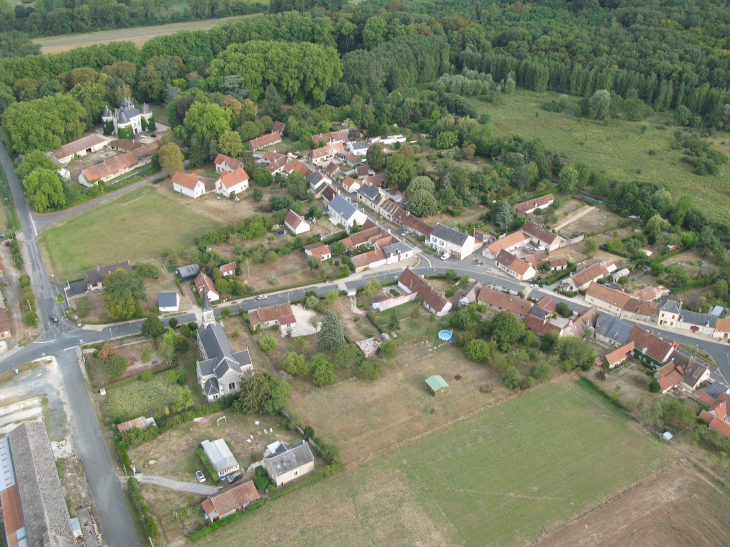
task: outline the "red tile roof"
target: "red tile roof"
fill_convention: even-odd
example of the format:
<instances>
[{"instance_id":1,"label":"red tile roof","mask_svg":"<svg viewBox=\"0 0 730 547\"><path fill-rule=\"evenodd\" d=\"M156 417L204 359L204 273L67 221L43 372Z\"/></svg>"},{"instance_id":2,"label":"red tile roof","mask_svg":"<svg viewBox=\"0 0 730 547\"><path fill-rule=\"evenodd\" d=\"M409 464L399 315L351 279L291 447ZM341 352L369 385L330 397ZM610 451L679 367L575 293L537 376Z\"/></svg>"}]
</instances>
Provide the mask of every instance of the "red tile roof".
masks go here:
<instances>
[{"instance_id":1,"label":"red tile roof","mask_svg":"<svg viewBox=\"0 0 730 547\"><path fill-rule=\"evenodd\" d=\"M231 188L249 179L249 177L245 170L240 168L235 171L223 173L220 177L220 179L223 185L227 188Z\"/></svg>"},{"instance_id":2,"label":"red tile roof","mask_svg":"<svg viewBox=\"0 0 730 547\"><path fill-rule=\"evenodd\" d=\"M569 279L572 279L574 285L578 288L592 281L596 281L598 279L608 275L609 273L605 266L603 264L597 263L586 268L572 275Z\"/></svg>"},{"instance_id":3,"label":"red tile roof","mask_svg":"<svg viewBox=\"0 0 730 547\"><path fill-rule=\"evenodd\" d=\"M679 371L675 370L668 375L659 379L658 381L661 391L665 391L672 388L681 383L683 379L683 375Z\"/></svg>"},{"instance_id":4,"label":"red tile roof","mask_svg":"<svg viewBox=\"0 0 730 547\"><path fill-rule=\"evenodd\" d=\"M239 159L232 158L221 153L219 153L214 160L214 164L218 165L225 162L227 166L235 171L236 170L242 167L242 163Z\"/></svg>"},{"instance_id":5,"label":"red tile roof","mask_svg":"<svg viewBox=\"0 0 730 547\"><path fill-rule=\"evenodd\" d=\"M194 283L198 292L203 292L204 289L207 292L212 292L219 296L219 293L215 289L215 287L212 281L205 273L201 271L195 279Z\"/></svg>"},{"instance_id":6,"label":"red tile roof","mask_svg":"<svg viewBox=\"0 0 730 547\"><path fill-rule=\"evenodd\" d=\"M342 182L343 188L344 188L349 192L354 190L350 189L355 185L359 186L361 185L361 181L351 178L353 177L347 176Z\"/></svg>"},{"instance_id":7,"label":"red tile roof","mask_svg":"<svg viewBox=\"0 0 730 547\"><path fill-rule=\"evenodd\" d=\"M709 408L709 412L715 412L715 415L719 418L724 418L727 414L727 405L725 401L721 401L716 403Z\"/></svg>"},{"instance_id":8,"label":"red tile roof","mask_svg":"<svg viewBox=\"0 0 730 547\"><path fill-rule=\"evenodd\" d=\"M234 487L225 490L208 498L203 503L203 508L209 515L212 511L208 510L213 506L217 512L219 516L235 511L259 499L259 495L252 481L249 480Z\"/></svg>"},{"instance_id":9,"label":"red tile roof","mask_svg":"<svg viewBox=\"0 0 730 547\"><path fill-rule=\"evenodd\" d=\"M529 239L520 230L499 239L488 245L487 249L495 256L503 249L508 249Z\"/></svg>"},{"instance_id":10,"label":"red tile roof","mask_svg":"<svg viewBox=\"0 0 730 547\"><path fill-rule=\"evenodd\" d=\"M287 317L294 316L289 302L256 309L248 313L249 320L252 326L256 326L261 322L265 323L276 320L277 321Z\"/></svg>"},{"instance_id":11,"label":"red tile roof","mask_svg":"<svg viewBox=\"0 0 730 547\"><path fill-rule=\"evenodd\" d=\"M364 268L372 264L386 259L385 255L382 249L377 248L362 254L351 257L351 260L356 269L357 270Z\"/></svg>"},{"instance_id":12,"label":"red tile roof","mask_svg":"<svg viewBox=\"0 0 730 547\"><path fill-rule=\"evenodd\" d=\"M539 264L543 260L547 259L547 253L543 251L530 255L524 256L524 261L536 268Z\"/></svg>"},{"instance_id":13,"label":"red tile roof","mask_svg":"<svg viewBox=\"0 0 730 547\"><path fill-rule=\"evenodd\" d=\"M249 141L249 146L251 150L257 150L276 143L281 142L281 135L277 133L270 133L256 138Z\"/></svg>"},{"instance_id":14,"label":"red tile roof","mask_svg":"<svg viewBox=\"0 0 730 547\"><path fill-rule=\"evenodd\" d=\"M90 182L106 177L127 168L131 167L137 163L138 159L134 152L130 151L107 160L83 170L82 173L86 178Z\"/></svg>"},{"instance_id":15,"label":"red tile roof","mask_svg":"<svg viewBox=\"0 0 730 547\"><path fill-rule=\"evenodd\" d=\"M523 299L516 296L509 295L488 287L483 287L478 295L477 300L486 304L506 310L526 317L533 306L532 302Z\"/></svg>"},{"instance_id":16,"label":"red tile roof","mask_svg":"<svg viewBox=\"0 0 730 547\"><path fill-rule=\"evenodd\" d=\"M504 267L519 275L524 275L532 267L525 262L519 259L506 250L501 250L496 258L496 262L500 264Z\"/></svg>"},{"instance_id":17,"label":"red tile roof","mask_svg":"<svg viewBox=\"0 0 730 547\"><path fill-rule=\"evenodd\" d=\"M698 399L705 404L709 406L710 406L714 405L717 401L718 400L714 398L706 393L703 393L699 395Z\"/></svg>"},{"instance_id":18,"label":"red tile roof","mask_svg":"<svg viewBox=\"0 0 730 547\"><path fill-rule=\"evenodd\" d=\"M556 258L549 261L549 264L551 268L567 267L568 262L566 257L561 257L560 258Z\"/></svg>"},{"instance_id":19,"label":"red tile roof","mask_svg":"<svg viewBox=\"0 0 730 547\"><path fill-rule=\"evenodd\" d=\"M525 328L536 332L540 334L546 334L555 332L559 334L563 330L559 327L550 323L550 322L542 319L534 315L530 314L525 318Z\"/></svg>"},{"instance_id":20,"label":"red tile roof","mask_svg":"<svg viewBox=\"0 0 730 547\"><path fill-rule=\"evenodd\" d=\"M629 342L633 341L636 349L637 349L660 363L664 362L672 349L672 345L662 340L641 328L635 324L630 333L628 340Z\"/></svg>"},{"instance_id":21,"label":"red tile roof","mask_svg":"<svg viewBox=\"0 0 730 547\"><path fill-rule=\"evenodd\" d=\"M537 306L551 313L556 312L557 306L557 302L553 301L549 296L545 296L537 302Z\"/></svg>"},{"instance_id":22,"label":"red tile roof","mask_svg":"<svg viewBox=\"0 0 730 547\"><path fill-rule=\"evenodd\" d=\"M609 366L613 366L618 363L627 358L627 354L633 350L634 346L633 342L629 342L629 343L605 355L605 358Z\"/></svg>"},{"instance_id":23,"label":"red tile roof","mask_svg":"<svg viewBox=\"0 0 730 547\"><path fill-rule=\"evenodd\" d=\"M717 418L710 423L710 428L719 432L724 436L730 436L730 424L721 419Z\"/></svg>"},{"instance_id":24,"label":"red tile roof","mask_svg":"<svg viewBox=\"0 0 730 547\"><path fill-rule=\"evenodd\" d=\"M718 318L716 322L716 326L715 330L719 332L726 333L730 333L730 316L725 318Z\"/></svg>"},{"instance_id":25,"label":"red tile roof","mask_svg":"<svg viewBox=\"0 0 730 547\"><path fill-rule=\"evenodd\" d=\"M526 201L515 205L514 208L518 213L524 213L528 211L532 210L538 207L542 207L547 206L555 200L553 194L548 194L548 195Z\"/></svg>"},{"instance_id":26,"label":"red tile roof","mask_svg":"<svg viewBox=\"0 0 730 547\"><path fill-rule=\"evenodd\" d=\"M327 245L322 245L311 249L310 252L312 256L320 260L326 255L331 255L331 248Z\"/></svg>"},{"instance_id":27,"label":"red tile roof","mask_svg":"<svg viewBox=\"0 0 730 547\"><path fill-rule=\"evenodd\" d=\"M228 274L229 275L233 275L235 274L236 266L236 262L233 262L220 266L220 270L224 275Z\"/></svg>"},{"instance_id":28,"label":"red tile roof","mask_svg":"<svg viewBox=\"0 0 730 547\"><path fill-rule=\"evenodd\" d=\"M175 172L172 177L173 183L183 186L191 190L195 190L196 186L200 182L198 178L193 174L187 174L179 172Z\"/></svg>"},{"instance_id":29,"label":"red tile roof","mask_svg":"<svg viewBox=\"0 0 730 547\"><path fill-rule=\"evenodd\" d=\"M370 184L371 186L378 187L382 186L386 181L385 174L376 174L368 176L364 179L364 183Z\"/></svg>"},{"instance_id":30,"label":"red tile roof","mask_svg":"<svg viewBox=\"0 0 730 547\"><path fill-rule=\"evenodd\" d=\"M402 284L412 292L417 291L423 298L425 304L430 308L440 313L449 303L446 299L427 282L409 268L407 266L397 281Z\"/></svg>"},{"instance_id":31,"label":"red tile roof","mask_svg":"<svg viewBox=\"0 0 730 547\"><path fill-rule=\"evenodd\" d=\"M21 529L25 526L20 496L17 484L14 484L0 493L0 502L2 506L2 511L5 533L8 538L16 539L15 545L17 545L17 531Z\"/></svg>"}]
</instances>

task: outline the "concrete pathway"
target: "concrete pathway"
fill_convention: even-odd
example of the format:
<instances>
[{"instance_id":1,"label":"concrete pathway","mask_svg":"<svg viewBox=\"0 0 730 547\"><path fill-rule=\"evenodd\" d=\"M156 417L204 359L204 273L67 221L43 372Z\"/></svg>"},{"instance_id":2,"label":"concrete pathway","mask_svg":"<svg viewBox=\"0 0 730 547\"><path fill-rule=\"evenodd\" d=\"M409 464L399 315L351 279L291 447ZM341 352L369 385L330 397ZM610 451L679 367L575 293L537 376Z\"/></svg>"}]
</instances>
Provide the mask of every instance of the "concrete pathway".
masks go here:
<instances>
[{"instance_id":1,"label":"concrete pathway","mask_svg":"<svg viewBox=\"0 0 730 547\"><path fill-rule=\"evenodd\" d=\"M555 232L559 230L573 222L579 218L587 214L597 208L595 206L591 206L575 215L554 228Z\"/></svg>"},{"instance_id":2,"label":"concrete pathway","mask_svg":"<svg viewBox=\"0 0 730 547\"><path fill-rule=\"evenodd\" d=\"M134 476L141 484L150 484L170 489L181 492L186 492L203 495L210 495L217 492L219 488L204 484L179 481L159 476L139 473ZM129 477L119 476L120 482L125 483Z\"/></svg>"}]
</instances>

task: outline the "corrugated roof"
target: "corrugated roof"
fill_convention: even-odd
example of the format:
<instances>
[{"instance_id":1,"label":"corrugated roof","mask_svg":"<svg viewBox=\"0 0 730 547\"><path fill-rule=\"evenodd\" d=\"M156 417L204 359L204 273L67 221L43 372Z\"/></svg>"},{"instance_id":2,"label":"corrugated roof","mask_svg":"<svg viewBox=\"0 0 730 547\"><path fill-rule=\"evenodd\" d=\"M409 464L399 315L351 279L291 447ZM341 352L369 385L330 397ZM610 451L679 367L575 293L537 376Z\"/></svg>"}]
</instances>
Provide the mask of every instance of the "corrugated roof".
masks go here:
<instances>
[{"instance_id":1,"label":"corrugated roof","mask_svg":"<svg viewBox=\"0 0 730 547\"><path fill-rule=\"evenodd\" d=\"M238 462L227 445L224 439L217 439L213 441L203 441L201 444L207 456L214 468L219 473L231 467L238 465Z\"/></svg>"}]
</instances>

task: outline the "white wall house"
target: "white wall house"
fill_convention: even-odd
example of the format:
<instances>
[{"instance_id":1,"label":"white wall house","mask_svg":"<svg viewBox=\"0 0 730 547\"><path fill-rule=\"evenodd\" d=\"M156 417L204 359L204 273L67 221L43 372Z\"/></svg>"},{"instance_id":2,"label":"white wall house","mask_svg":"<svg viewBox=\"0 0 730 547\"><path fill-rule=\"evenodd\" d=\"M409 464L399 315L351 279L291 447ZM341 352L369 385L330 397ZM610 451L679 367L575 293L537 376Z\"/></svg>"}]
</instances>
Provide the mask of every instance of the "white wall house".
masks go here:
<instances>
[{"instance_id":1,"label":"white wall house","mask_svg":"<svg viewBox=\"0 0 730 547\"><path fill-rule=\"evenodd\" d=\"M172 176L173 190L186 196L195 199L205 194L205 185L193 174L188 174L177 172Z\"/></svg>"},{"instance_id":2,"label":"white wall house","mask_svg":"<svg viewBox=\"0 0 730 547\"><path fill-rule=\"evenodd\" d=\"M475 238L472 236L439 223L433 229L429 237L429 244L443 254L447 254L462 260L473 253L475 248Z\"/></svg>"},{"instance_id":3,"label":"white wall house","mask_svg":"<svg viewBox=\"0 0 730 547\"><path fill-rule=\"evenodd\" d=\"M215 159L214 163L216 167L216 172L221 173L229 172L233 172L237 170L242 168L242 163L241 161L219 153Z\"/></svg>"},{"instance_id":4,"label":"white wall house","mask_svg":"<svg viewBox=\"0 0 730 547\"><path fill-rule=\"evenodd\" d=\"M340 224L348 230L357 225L363 225L367 219L366 215L348 200L338 194L335 198L328 203L329 220L336 225Z\"/></svg>"},{"instance_id":5,"label":"white wall house","mask_svg":"<svg viewBox=\"0 0 730 547\"><path fill-rule=\"evenodd\" d=\"M249 177L245 170L240 168L235 171L229 172L224 172L217 180L215 184L215 191L220 194L226 197L230 197L231 194L239 194L249 188Z\"/></svg>"},{"instance_id":6,"label":"white wall house","mask_svg":"<svg viewBox=\"0 0 730 547\"><path fill-rule=\"evenodd\" d=\"M299 215L290 209L284 219L284 226L296 235L307 232L311 230L310 224Z\"/></svg>"}]
</instances>

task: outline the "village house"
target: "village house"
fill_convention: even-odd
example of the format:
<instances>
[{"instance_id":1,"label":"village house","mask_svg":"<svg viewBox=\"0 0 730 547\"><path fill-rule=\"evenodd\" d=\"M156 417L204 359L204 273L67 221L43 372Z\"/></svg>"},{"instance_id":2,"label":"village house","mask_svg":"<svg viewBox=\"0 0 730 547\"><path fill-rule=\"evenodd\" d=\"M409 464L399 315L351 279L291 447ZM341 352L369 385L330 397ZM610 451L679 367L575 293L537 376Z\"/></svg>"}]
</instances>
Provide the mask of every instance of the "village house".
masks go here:
<instances>
[{"instance_id":1,"label":"village house","mask_svg":"<svg viewBox=\"0 0 730 547\"><path fill-rule=\"evenodd\" d=\"M480 292L478 298L478 302L484 303L490 308L499 311L508 311L512 313L520 319L525 319L535 304L527 300L501 292L489 287L483 287Z\"/></svg>"},{"instance_id":2,"label":"village house","mask_svg":"<svg viewBox=\"0 0 730 547\"><path fill-rule=\"evenodd\" d=\"M606 368L612 369L624 362L628 358L630 353L633 351L634 347L633 341L629 343L618 348L605 355L603 358L603 363L608 367Z\"/></svg>"},{"instance_id":3,"label":"village house","mask_svg":"<svg viewBox=\"0 0 730 547\"><path fill-rule=\"evenodd\" d=\"M129 261L126 261L119 264L101 267L87 271L84 278L85 287L87 292L92 291L98 291L103 289L104 282L108 275L120 269L130 272L132 271L132 267Z\"/></svg>"},{"instance_id":4,"label":"village house","mask_svg":"<svg viewBox=\"0 0 730 547\"><path fill-rule=\"evenodd\" d=\"M530 310L525 320L525 328L533 331L541 335L553 333L562 336L565 334L565 328L568 324L568 320L563 318L558 318L552 317L552 314L539 306L535 305Z\"/></svg>"},{"instance_id":5,"label":"village house","mask_svg":"<svg viewBox=\"0 0 730 547\"><path fill-rule=\"evenodd\" d=\"M292 210L290 209L287 213L284 219L284 224L286 228L296 235L308 232L311 228L309 223L303 218Z\"/></svg>"},{"instance_id":6,"label":"village house","mask_svg":"<svg viewBox=\"0 0 730 547\"><path fill-rule=\"evenodd\" d=\"M310 190L315 194L315 197L319 197L324 189L325 188L324 184L328 184L332 182L329 178L322 173L318 171L313 171L307 178L310 186Z\"/></svg>"},{"instance_id":7,"label":"village house","mask_svg":"<svg viewBox=\"0 0 730 547\"><path fill-rule=\"evenodd\" d=\"M225 440L221 438L213 441L203 440L201 445L206 456L220 478L231 473L234 473L240 469L240 466L236 459L233 455Z\"/></svg>"},{"instance_id":8,"label":"village house","mask_svg":"<svg viewBox=\"0 0 730 547\"><path fill-rule=\"evenodd\" d=\"M730 400L730 396L726 392L714 391L715 386L720 385L719 382L715 382L707 391L699 396L700 401L708 406L708 410L704 410L700 413L699 418L707 422L710 428L715 430L725 436L730 436L730 417L727 412L727 404Z\"/></svg>"},{"instance_id":9,"label":"village house","mask_svg":"<svg viewBox=\"0 0 730 547\"><path fill-rule=\"evenodd\" d=\"M284 172L284 169L289 162L290 158L286 155L279 154L277 158L274 159L264 168L272 174L272 176Z\"/></svg>"},{"instance_id":10,"label":"village house","mask_svg":"<svg viewBox=\"0 0 730 547\"><path fill-rule=\"evenodd\" d=\"M665 364L657 369L655 376L658 381L661 393L665 393L676 387L680 387L686 391L693 392L699 387L701 383L709 379L710 375L710 371L708 366L692 357L687 356L679 351L675 351L672 355L671 359Z\"/></svg>"},{"instance_id":11,"label":"village house","mask_svg":"<svg viewBox=\"0 0 730 547\"><path fill-rule=\"evenodd\" d=\"M397 240L392 244L381 248L386 256L386 263L391 264L414 257L414 249L405 243Z\"/></svg>"},{"instance_id":12,"label":"village house","mask_svg":"<svg viewBox=\"0 0 730 547\"><path fill-rule=\"evenodd\" d=\"M423 297L423 306L429 311L439 317L446 315L450 310L452 305L444 296L433 288L430 284L417 274L412 271L409 266L407 267L400 276L398 280L398 285L406 294L415 293Z\"/></svg>"},{"instance_id":13,"label":"village house","mask_svg":"<svg viewBox=\"0 0 730 547\"><path fill-rule=\"evenodd\" d=\"M325 167L325 171L329 174L330 177L334 177L342 174L338 165L333 162L331 162Z\"/></svg>"},{"instance_id":14,"label":"village house","mask_svg":"<svg viewBox=\"0 0 730 547\"><path fill-rule=\"evenodd\" d=\"M180 295L175 292L167 292L165 293L158 293L158 309L161 313L176 312L179 310L180 300Z\"/></svg>"},{"instance_id":15,"label":"village house","mask_svg":"<svg viewBox=\"0 0 730 547\"><path fill-rule=\"evenodd\" d=\"M524 225L520 229L526 236L530 238L530 242L537 246L544 247L545 250L550 251L556 250L560 247L561 239L558 235L530 221L526 221Z\"/></svg>"},{"instance_id":16,"label":"village house","mask_svg":"<svg viewBox=\"0 0 730 547\"><path fill-rule=\"evenodd\" d=\"M367 184L376 187L380 187L386 184L387 180L384 174L380 173L381 174L370 174L363 180L363 184Z\"/></svg>"},{"instance_id":17,"label":"village house","mask_svg":"<svg viewBox=\"0 0 730 547\"><path fill-rule=\"evenodd\" d=\"M361 141L357 142L353 142L349 144L349 150L352 155L360 157L366 156L368 150L371 145L366 141Z\"/></svg>"},{"instance_id":18,"label":"village house","mask_svg":"<svg viewBox=\"0 0 730 547\"><path fill-rule=\"evenodd\" d=\"M544 296L538 301L536 305L541 308L551 313L556 313L557 309L557 302L553 301L549 296Z\"/></svg>"},{"instance_id":19,"label":"village house","mask_svg":"<svg viewBox=\"0 0 730 547\"><path fill-rule=\"evenodd\" d=\"M386 257L384 251L380 247L367 252L350 257L356 273L382 265L386 264Z\"/></svg>"},{"instance_id":20,"label":"village house","mask_svg":"<svg viewBox=\"0 0 730 547\"><path fill-rule=\"evenodd\" d=\"M355 171L358 177L360 177L364 178L375 173L372 169L369 168L368 164L363 164L356 167Z\"/></svg>"},{"instance_id":21,"label":"village house","mask_svg":"<svg viewBox=\"0 0 730 547\"><path fill-rule=\"evenodd\" d=\"M263 457L263 465L271 479L275 482L277 487L288 483L302 476L312 472L314 469L314 458L310 448L306 441L303 440L293 445L278 441L267 447L268 454Z\"/></svg>"},{"instance_id":22,"label":"village house","mask_svg":"<svg viewBox=\"0 0 730 547\"><path fill-rule=\"evenodd\" d=\"M315 165L319 165L329 161L335 156L335 152L332 146L327 145L320 148L315 149L311 151L306 155L309 161Z\"/></svg>"},{"instance_id":23,"label":"village house","mask_svg":"<svg viewBox=\"0 0 730 547\"><path fill-rule=\"evenodd\" d=\"M554 203L554 198L553 194L548 194L548 195L526 201L515 205L514 208L516 214L523 216L533 213L537 209L545 209Z\"/></svg>"},{"instance_id":24,"label":"village house","mask_svg":"<svg viewBox=\"0 0 730 547\"><path fill-rule=\"evenodd\" d=\"M271 132L273 133L277 133L281 135L283 135L283 133L286 127L285 123L279 121L275 121L272 126L272 128Z\"/></svg>"},{"instance_id":25,"label":"village house","mask_svg":"<svg viewBox=\"0 0 730 547\"><path fill-rule=\"evenodd\" d=\"M220 300L220 295L216 290L213 282L202 270L195 279L194 284L203 301L207 297L211 302Z\"/></svg>"},{"instance_id":26,"label":"village house","mask_svg":"<svg viewBox=\"0 0 730 547\"><path fill-rule=\"evenodd\" d=\"M520 231L517 231L502 237L487 245L483 250L481 255L495 260L500 251L505 250L511 252L526 245L529 241L528 237Z\"/></svg>"},{"instance_id":27,"label":"village house","mask_svg":"<svg viewBox=\"0 0 730 547\"><path fill-rule=\"evenodd\" d=\"M260 498L253 481L249 480L238 485L223 490L210 496L201 503L205 516L206 520L213 522L231 515L240 510L244 509Z\"/></svg>"},{"instance_id":28,"label":"village house","mask_svg":"<svg viewBox=\"0 0 730 547\"><path fill-rule=\"evenodd\" d=\"M236 275L235 274L236 268L236 262L230 262L219 267L223 277Z\"/></svg>"},{"instance_id":29,"label":"village house","mask_svg":"<svg viewBox=\"0 0 730 547\"><path fill-rule=\"evenodd\" d=\"M349 141L348 132L347 128L342 130L334 131L326 133L322 133L312 136L312 141L317 144L319 143L323 143L326 145L331 145L344 143Z\"/></svg>"},{"instance_id":30,"label":"village house","mask_svg":"<svg viewBox=\"0 0 730 547\"><path fill-rule=\"evenodd\" d=\"M249 141L248 145L249 145L250 150L255 151L268 146L276 144L281 142L281 134L274 132L268 134L260 136Z\"/></svg>"},{"instance_id":31,"label":"village house","mask_svg":"<svg viewBox=\"0 0 730 547\"><path fill-rule=\"evenodd\" d=\"M285 176L289 176L292 172L297 172L303 176L304 178L308 178L314 171L296 158L291 158L289 162L284 166L282 172Z\"/></svg>"},{"instance_id":32,"label":"village house","mask_svg":"<svg viewBox=\"0 0 730 547\"><path fill-rule=\"evenodd\" d=\"M345 159L345 163L350 167L352 168L357 166L358 165L363 161L359 156L351 154L348 154ZM344 167L343 165L343 169L344 171Z\"/></svg>"},{"instance_id":33,"label":"village house","mask_svg":"<svg viewBox=\"0 0 730 547\"><path fill-rule=\"evenodd\" d=\"M667 362L675 349L673 345L655 336L653 332L649 332L636 325L634 325L631 331L627 342L634 342L634 355L637 356L637 351L648 357L656 364L661 365Z\"/></svg>"},{"instance_id":34,"label":"village house","mask_svg":"<svg viewBox=\"0 0 730 547\"><path fill-rule=\"evenodd\" d=\"M545 251L541 251L534 254L527 255L523 257L524 261L537 270L538 266L544 261L546 260L548 255Z\"/></svg>"},{"instance_id":35,"label":"village house","mask_svg":"<svg viewBox=\"0 0 730 547\"><path fill-rule=\"evenodd\" d=\"M197 342L200 358L196 365L197 380L208 403L236 392L240 391L240 381L244 374L253 374L253 366L248 349L239 352L235 352L221 324L215 321L214 312L207 297L204 292L202 310L203 320L202 325L197 330Z\"/></svg>"},{"instance_id":36,"label":"village house","mask_svg":"<svg viewBox=\"0 0 730 547\"><path fill-rule=\"evenodd\" d=\"M348 250L354 251L361 245L366 245L371 248L378 240L391 237L391 233L378 226L373 226L350 235L341 241Z\"/></svg>"},{"instance_id":37,"label":"village house","mask_svg":"<svg viewBox=\"0 0 730 547\"><path fill-rule=\"evenodd\" d=\"M220 174L228 172L234 172L240 169L242 169L243 165L241 161L237 159L227 156L219 152L214 161L216 172Z\"/></svg>"},{"instance_id":38,"label":"village house","mask_svg":"<svg viewBox=\"0 0 730 547\"><path fill-rule=\"evenodd\" d=\"M307 256L311 256L319 261L323 261L328 259L332 257L331 248L327 245L317 242L304 247L304 251Z\"/></svg>"},{"instance_id":39,"label":"village house","mask_svg":"<svg viewBox=\"0 0 730 547\"><path fill-rule=\"evenodd\" d=\"M715 331L713 335L714 338L723 339L727 339L730 335L730 316L725 318L717 318L715 327Z\"/></svg>"},{"instance_id":40,"label":"village house","mask_svg":"<svg viewBox=\"0 0 730 547\"><path fill-rule=\"evenodd\" d=\"M632 326L619 320L616 316L601 313L597 319L595 329L596 339L600 342L617 347L625 345L628 341L632 330Z\"/></svg>"},{"instance_id":41,"label":"village house","mask_svg":"<svg viewBox=\"0 0 730 547\"><path fill-rule=\"evenodd\" d=\"M661 285L656 286L649 286L638 290L631 294L633 297L648 301L653 301L658 300L665 297L669 295L670 293L669 289Z\"/></svg>"},{"instance_id":42,"label":"village house","mask_svg":"<svg viewBox=\"0 0 730 547\"><path fill-rule=\"evenodd\" d=\"M324 203L326 205L336 197L340 193L331 185L327 183L320 193L320 197Z\"/></svg>"},{"instance_id":43,"label":"village house","mask_svg":"<svg viewBox=\"0 0 730 547\"><path fill-rule=\"evenodd\" d=\"M429 235L429 245L433 247L441 254L463 260L473 253L475 249L475 237L444 225L438 222Z\"/></svg>"},{"instance_id":44,"label":"village house","mask_svg":"<svg viewBox=\"0 0 730 547\"><path fill-rule=\"evenodd\" d=\"M506 250L502 250L496 257L496 266L501 270L505 272L509 275L516 278L521 281L527 281L531 279L536 275L536 271L533 266L519 259Z\"/></svg>"},{"instance_id":45,"label":"village house","mask_svg":"<svg viewBox=\"0 0 730 547\"><path fill-rule=\"evenodd\" d=\"M382 205L388 198L379 188L368 184L363 184L357 191L358 198L368 207L377 213Z\"/></svg>"},{"instance_id":46,"label":"village house","mask_svg":"<svg viewBox=\"0 0 730 547\"><path fill-rule=\"evenodd\" d=\"M549 262L549 267L551 271L557 271L567 269L568 265L567 258L563 257L552 259Z\"/></svg>"},{"instance_id":47,"label":"village house","mask_svg":"<svg viewBox=\"0 0 730 547\"><path fill-rule=\"evenodd\" d=\"M249 186L249 177L244 169L241 168L235 171L222 174L217 180L215 184L215 191L225 197L238 194L246 190Z\"/></svg>"},{"instance_id":48,"label":"village house","mask_svg":"<svg viewBox=\"0 0 730 547\"><path fill-rule=\"evenodd\" d=\"M330 222L336 225L342 225L346 230L350 230L354 225L362 225L367 221L367 216L347 199L339 195L328 203L328 210Z\"/></svg>"},{"instance_id":49,"label":"village house","mask_svg":"<svg viewBox=\"0 0 730 547\"><path fill-rule=\"evenodd\" d=\"M173 190L186 196L195 199L205 194L205 185L199 180L195 174L187 174L179 172L175 172L172 177L173 186Z\"/></svg>"},{"instance_id":50,"label":"village house","mask_svg":"<svg viewBox=\"0 0 730 547\"><path fill-rule=\"evenodd\" d=\"M90 134L70 142L53 151L53 154L60 164L67 164L76 157L81 157L95 152L101 150L107 146L107 140L97 134Z\"/></svg>"},{"instance_id":51,"label":"village house","mask_svg":"<svg viewBox=\"0 0 730 547\"><path fill-rule=\"evenodd\" d=\"M603 263L599 263L590 266L578 272L573 273L572 275L562 281L560 286L562 290L566 291L575 292L585 291L589 287L590 283L595 282L599 279L609 275L609 271Z\"/></svg>"},{"instance_id":52,"label":"village house","mask_svg":"<svg viewBox=\"0 0 730 547\"><path fill-rule=\"evenodd\" d=\"M654 302L646 301L635 298L629 294L619 290L613 289L598 283L591 282L586 291L585 298L586 301L600 308L624 318L636 319L649 322L655 322L659 314L659 304Z\"/></svg>"},{"instance_id":53,"label":"village house","mask_svg":"<svg viewBox=\"0 0 730 547\"><path fill-rule=\"evenodd\" d=\"M341 183L344 190L349 193L354 192L360 189L361 185L361 181L360 181L349 176L347 176Z\"/></svg>"},{"instance_id":54,"label":"village house","mask_svg":"<svg viewBox=\"0 0 730 547\"><path fill-rule=\"evenodd\" d=\"M296 323L296 318L289 303L282 303L249 311L248 318L251 325L255 328L261 325L264 327L271 327L277 325L283 330Z\"/></svg>"},{"instance_id":55,"label":"village house","mask_svg":"<svg viewBox=\"0 0 730 547\"><path fill-rule=\"evenodd\" d=\"M386 137L378 136L374 137L370 139L370 143L378 143L382 144L386 146L394 145L396 143L405 143L407 139L405 136L399 134L397 135L391 135Z\"/></svg>"},{"instance_id":56,"label":"village house","mask_svg":"<svg viewBox=\"0 0 730 547\"><path fill-rule=\"evenodd\" d=\"M199 273L200 269L199 264L191 264L180 267L176 270L177 275L179 275L182 281L193 281Z\"/></svg>"}]
</instances>

